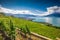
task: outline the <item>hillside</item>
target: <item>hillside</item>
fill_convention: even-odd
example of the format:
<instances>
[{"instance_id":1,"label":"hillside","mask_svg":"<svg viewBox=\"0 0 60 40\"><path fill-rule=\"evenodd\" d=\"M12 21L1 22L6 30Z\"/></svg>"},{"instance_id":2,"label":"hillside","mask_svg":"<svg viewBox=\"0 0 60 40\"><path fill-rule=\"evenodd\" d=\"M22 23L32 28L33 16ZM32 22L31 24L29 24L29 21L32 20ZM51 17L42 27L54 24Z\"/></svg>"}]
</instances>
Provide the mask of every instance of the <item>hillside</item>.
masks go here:
<instances>
[{"instance_id":1,"label":"hillside","mask_svg":"<svg viewBox=\"0 0 60 40\"><path fill-rule=\"evenodd\" d=\"M14 26L18 27L18 28L22 27L26 27L24 26L27 25L31 31L32 32L34 32L40 35L46 36L46 37L54 39L58 37L60 38L60 29L59 29L52 27L46 26L45 24L39 23L34 22L23 19L14 17L8 16L2 16L1 18L0 16L0 21L3 21L8 29L9 29L9 22L11 18L14 24Z\"/></svg>"}]
</instances>

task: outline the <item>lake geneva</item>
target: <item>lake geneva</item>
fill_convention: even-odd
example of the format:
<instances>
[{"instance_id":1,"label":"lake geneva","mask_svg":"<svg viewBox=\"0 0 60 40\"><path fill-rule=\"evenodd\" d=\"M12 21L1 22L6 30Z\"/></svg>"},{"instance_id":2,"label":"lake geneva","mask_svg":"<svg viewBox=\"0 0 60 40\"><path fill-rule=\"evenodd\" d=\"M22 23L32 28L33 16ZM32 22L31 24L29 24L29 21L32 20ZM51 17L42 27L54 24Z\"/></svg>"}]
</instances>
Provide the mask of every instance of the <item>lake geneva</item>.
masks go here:
<instances>
[{"instance_id":1,"label":"lake geneva","mask_svg":"<svg viewBox=\"0 0 60 40\"><path fill-rule=\"evenodd\" d=\"M60 18L56 17L35 17L34 20L31 21L40 22L44 22L52 24L53 26L57 26L60 27Z\"/></svg>"}]
</instances>

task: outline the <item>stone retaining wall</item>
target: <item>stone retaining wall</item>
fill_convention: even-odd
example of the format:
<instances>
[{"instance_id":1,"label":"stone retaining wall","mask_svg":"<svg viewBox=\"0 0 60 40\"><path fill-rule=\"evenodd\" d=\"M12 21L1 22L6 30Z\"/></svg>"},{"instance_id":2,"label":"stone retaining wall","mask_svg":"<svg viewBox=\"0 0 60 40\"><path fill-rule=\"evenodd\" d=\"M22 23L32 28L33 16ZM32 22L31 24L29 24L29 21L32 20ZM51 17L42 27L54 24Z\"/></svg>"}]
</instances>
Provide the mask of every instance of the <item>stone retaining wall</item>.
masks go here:
<instances>
[{"instance_id":1,"label":"stone retaining wall","mask_svg":"<svg viewBox=\"0 0 60 40\"><path fill-rule=\"evenodd\" d=\"M53 40L51 39L41 35L39 35L35 33L31 32L31 34L42 39L47 40Z\"/></svg>"}]
</instances>

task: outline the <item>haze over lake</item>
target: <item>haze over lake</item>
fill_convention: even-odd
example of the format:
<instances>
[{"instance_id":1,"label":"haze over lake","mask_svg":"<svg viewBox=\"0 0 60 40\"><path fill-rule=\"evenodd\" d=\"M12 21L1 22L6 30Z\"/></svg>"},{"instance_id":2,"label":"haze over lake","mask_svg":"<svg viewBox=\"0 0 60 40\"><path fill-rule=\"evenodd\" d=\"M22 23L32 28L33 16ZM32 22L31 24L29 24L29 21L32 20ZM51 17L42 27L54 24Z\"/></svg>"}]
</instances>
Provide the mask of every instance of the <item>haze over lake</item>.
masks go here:
<instances>
[{"instance_id":1,"label":"haze over lake","mask_svg":"<svg viewBox=\"0 0 60 40\"><path fill-rule=\"evenodd\" d=\"M59 26L60 28L60 18L54 17L35 17L37 18L33 18L35 19L31 21L40 22L44 22L52 24L54 26Z\"/></svg>"}]
</instances>

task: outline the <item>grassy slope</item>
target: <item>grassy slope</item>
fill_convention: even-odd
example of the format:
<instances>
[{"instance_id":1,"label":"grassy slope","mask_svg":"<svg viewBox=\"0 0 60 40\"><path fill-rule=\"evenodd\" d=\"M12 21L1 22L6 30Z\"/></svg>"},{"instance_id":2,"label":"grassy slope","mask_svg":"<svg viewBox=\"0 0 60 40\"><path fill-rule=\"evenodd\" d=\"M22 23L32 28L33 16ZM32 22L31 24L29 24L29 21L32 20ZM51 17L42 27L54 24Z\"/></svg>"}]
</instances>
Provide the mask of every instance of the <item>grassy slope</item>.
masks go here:
<instances>
[{"instance_id":1,"label":"grassy slope","mask_svg":"<svg viewBox=\"0 0 60 40\"><path fill-rule=\"evenodd\" d=\"M13 18L14 17L11 18L14 23L14 25L20 28L21 27L25 27L25 25L29 25L28 26L32 32L34 32L47 37L54 39L57 37L60 37L60 29L52 28L54 27L49 27L43 24L30 21L28 21L23 19ZM9 17L0 17L0 21L4 21L5 24L6 22L6 27L9 28L8 25L9 27Z\"/></svg>"}]
</instances>

